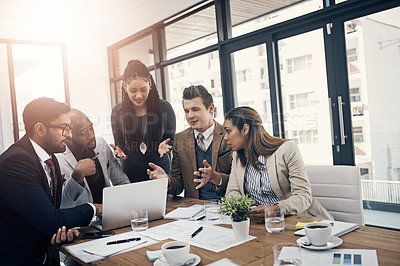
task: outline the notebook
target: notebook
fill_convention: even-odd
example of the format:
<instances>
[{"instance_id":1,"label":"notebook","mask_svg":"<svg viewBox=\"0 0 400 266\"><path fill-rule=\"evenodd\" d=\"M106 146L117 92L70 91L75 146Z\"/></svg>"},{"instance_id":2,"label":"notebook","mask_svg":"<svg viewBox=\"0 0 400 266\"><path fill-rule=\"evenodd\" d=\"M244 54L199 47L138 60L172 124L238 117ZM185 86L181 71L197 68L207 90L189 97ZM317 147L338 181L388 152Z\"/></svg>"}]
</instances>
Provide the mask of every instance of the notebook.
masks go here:
<instances>
[{"instance_id":1,"label":"notebook","mask_svg":"<svg viewBox=\"0 0 400 266\"><path fill-rule=\"evenodd\" d=\"M160 219L165 215L166 205L168 180L163 178L116 186L103 188L103 207L102 220L94 221L90 225L103 231L123 227L130 225L130 211L137 209L144 209L148 211L148 215L149 221Z\"/></svg>"},{"instance_id":2,"label":"notebook","mask_svg":"<svg viewBox=\"0 0 400 266\"><path fill-rule=\"evenodd\" d=\"M163 219L170 219L181 220L179 219L186 220L196 220L202 217L205 215L204 206L199 204L196 204L189 207L179 207L165 215Z\"/></svg>"},{"instance_id":3,"label":"notebook","mask_svg":"<svg viewBox=\"0 0 400 266\"><path fill-rule=\"evenodd\" d=\"M338 221L337 221L324 220L320 222L329 223L333 223L332 230L332 235L337 236L341 236L359 228L359 226L358 225L354 223L350 223ZM306 230L302 229L297 231L293 234L300 236L306 236L305 231Z\"/></svg>"}]
</instances>

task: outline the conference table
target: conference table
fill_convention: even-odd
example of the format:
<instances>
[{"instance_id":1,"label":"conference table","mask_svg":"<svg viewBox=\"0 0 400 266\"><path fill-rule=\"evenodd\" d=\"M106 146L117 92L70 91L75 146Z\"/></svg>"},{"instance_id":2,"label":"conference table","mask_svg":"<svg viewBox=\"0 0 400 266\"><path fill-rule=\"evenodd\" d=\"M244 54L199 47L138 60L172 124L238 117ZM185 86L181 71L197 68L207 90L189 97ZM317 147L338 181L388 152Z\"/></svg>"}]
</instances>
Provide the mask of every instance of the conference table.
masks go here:
<instances>
[{"instance_id":1,"label":"conference table","mask_svg":"<svg viewBox=\"0 0 400 266\"><path fill-rule=\"evenodd\" d=\"M296 239L300 237L294 235L296 222L311 222L316 220L315 218L298 216L285 217L285 222L286 226L284 231L278 234L267 233L264 224L257 224L252 222L250 225L250 235L258 237L254 239L238 246L233 247L218 253L203 249L195 246L191 246L191 252L201 257L201 261L199 265L206 265L224 258L228 258L235 263L239 265L273 265L273 255L272 246L279 243L286 242L296 243ZM400 231L391 230L367 226L360 226L360 228L341 237L343 243L337 248L344 249L373 249L377 251L379 265L400 265ZM148 259L146 255L146 250L152 251L161 249L161 245L172 240L168 239L158 243L135 250L116 255L87 264L72 256L73 259L84 265L154 265ZM166 213L178 207L186 207L196 204L203 204L202 200L174 196L168 195ZM83 242L89 240L78 240L71 243L59 246L60 250L67 255L71 255L65 248L66 246ZM161 219L149 223L149 228L173 221ZM130 227L125 227L120 229L114 230L116 234L132 231ZM96 229L87 226L84 230L89 231L96 231ZM222 225L226 227L231 228L231 225Z\"/></svg>"}]
</instances>

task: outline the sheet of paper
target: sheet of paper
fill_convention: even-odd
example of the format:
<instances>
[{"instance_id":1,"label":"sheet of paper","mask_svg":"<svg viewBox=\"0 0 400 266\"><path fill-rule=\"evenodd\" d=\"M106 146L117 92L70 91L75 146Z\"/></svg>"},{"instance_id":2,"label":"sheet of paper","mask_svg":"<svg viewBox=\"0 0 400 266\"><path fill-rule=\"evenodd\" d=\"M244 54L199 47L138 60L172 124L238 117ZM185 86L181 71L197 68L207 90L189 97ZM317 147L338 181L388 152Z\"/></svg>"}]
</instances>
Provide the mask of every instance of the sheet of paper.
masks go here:
<instances>
[{"instance_id":1,"label":"sheet of paper","mask_svg":"<svg viewBox=\"0 0 400 266\"><path fill-rule=\"evenodd\" d=\"M171 219L178 220L182 219L187 220L196 220L203 216L204 216L204 206L199 204L196 204L189 207L180 207L168 213L164 216L164 219Z\"/></svg>"},{"instance_id":2,"label":"sheet of paper","mask_svg":"<svg viewBox=\"0 0 400 266\"><path fill-rule=\"evenodd\" d=\"M93 262L102 259L107 256L110 256L137 249L150 245L157 243L159 241L140 235L136 232L131 231L133 232L129 232L108 237L94 240L66 247L67 250L76 257L86 263ZM83 250L89 249L90 250L92 246L100 246L100 245L104 246L105 254L109 248L113 252L105 256L101 256L88 253ZM141 237L142 239L139 246L137 242L135 246L132 242L127 243L112 245L106 245L107 242L113 241L121 239L133 238L134 237ZM98 248L94 250L98 250L102 251L102 249ZM129 243L131 245L125 245Z\"/></svg>"},{"instance_id":3,"label":"sheet of paper","mask_svg":"<svg viewBox=\"0 0 400 266\"><path fill-rule=\"evenodd\" d=\"M229 259L227 258L225 258L214 262L210 264L206 264L209 266L239 266L239 265L233 262Z\"/></svg>"},{"instance_id":4,"label":"sheet of paper","mask_svg":"<svg viewBox=\"0 0 400 266\"><path fill-rule=\"evenodd\" d=\"M217 225L228 224L232 224L232 221L230 216L223 215L221 214L219 219L214 221L210 221L205 218L204 223L209 224Z\"/></svg>"},{"instance_id":5,"label":"sheet of paper","mask_svg":"<svg viewBox=\"0 0 400 266\"><path fill-rule=\"evenodd\" d=\"M180 220L176 221L165 224L150 228L147 230L141 232L141 236L142 235L161 241L167 239L174 235L178 235L185 232L193 232L200 226L201 222L192 221Z\"/></svg>"},{"instance_id":6,"label":"sheet of paper","mask_svg":"<svg viewBox=\"0 0 400 266\"><path fill-rule=\"evenodd\" d=\"M175 235L171 236L172 239L186 241L190 242L190 244L196 246L212 251L216 252L220 252L227 249L241 244L256 238L253 236L249 236L247 240L241 241L236 240L234 233L232 229L225 228L217 226L203 224L203 230L198 234L195 237L191 238L193 231L185 232L179 235Z\"/></svg>"},{"instance_id":7,"label":"sheet of paper","mask_svg":"<svg viewBox=\"0 0 400 266\"><path fill-rule=\"evenodd\" d=\"M321 251L315 251L302 248L301 250L302 254L302 265L315 266L332 266L339 265L372 266L378 266L378 262L377 257L376 250L356 249L333 249Z\"/></svg>"}]
</instances>

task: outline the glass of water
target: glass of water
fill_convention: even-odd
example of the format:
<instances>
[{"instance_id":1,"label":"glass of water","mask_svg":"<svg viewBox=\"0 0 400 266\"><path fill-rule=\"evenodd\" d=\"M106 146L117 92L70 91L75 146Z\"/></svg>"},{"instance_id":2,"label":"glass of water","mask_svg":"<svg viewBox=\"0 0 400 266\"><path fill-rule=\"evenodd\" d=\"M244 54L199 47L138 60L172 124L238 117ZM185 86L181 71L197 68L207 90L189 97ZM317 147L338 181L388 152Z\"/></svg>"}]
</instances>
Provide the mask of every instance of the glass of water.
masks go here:
<instances>
[{"instance_id":1,"label":"glass of water","mask_svg":"<svg viewBox=\"0 0 400 266\"><path fill-rule=\"evenodd\" d=\"M285 227L284 218L284 213L282 209L269 208L265 208L265 222L266 230L270 233L278 233L283 231Z\"/></svg>"},{"instance_id":2,"label":"glass of water","mask_svg":"<svg viewBox=\"0 0 400 266\"><path fill-rule=\"evenodd\" d=\"M130 212L131 223L131 227L133 231L142 231L147 229L148 227L148 214L147 210L134 210Z\"/></svg>"},{"instance_id":3,"label":"glass of water","mask_svg":"<svg viewBox=\"0 0 400 266\"><path fill-rule=\"evenodd\" d=\"M212 221L216 221L220 219L221 215L219 212L220 208L219 202L214 202L210 201L204 203L204 208L205 212L206 220L212 222Z\"/></svg>"},{"instance_id":4,"label":"glass of water","mask_svg":"<svg viewBox=\"0 0 400 266\"><path fill-rule=\"evenodd\" d=\"M274 256L274 266L297 266L301 265L302 261L301 252L300 248L297 244L291 243L281 243L277 244L272 247Z\"/></svg>"}]
</instances>

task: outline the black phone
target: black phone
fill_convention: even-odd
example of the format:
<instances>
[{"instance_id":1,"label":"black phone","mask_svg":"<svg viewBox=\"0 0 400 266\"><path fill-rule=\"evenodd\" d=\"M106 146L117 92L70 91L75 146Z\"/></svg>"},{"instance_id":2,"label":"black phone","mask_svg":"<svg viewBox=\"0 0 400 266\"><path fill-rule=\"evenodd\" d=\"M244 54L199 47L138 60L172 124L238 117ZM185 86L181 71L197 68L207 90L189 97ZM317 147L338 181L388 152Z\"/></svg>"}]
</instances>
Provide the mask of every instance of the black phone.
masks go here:
<instances>
[{"instance_id":1,"label":"black phone","mask_svg":"<svg viewBox=\"0 0 400 266\"><path fill-rule=\"evenodd\" d=\"M87 232L81 235L80 239L86 239L99 238L111 236L115 234L115 232L111 230L107 231L93 232Z\"/></svg>"}]
</instances>

